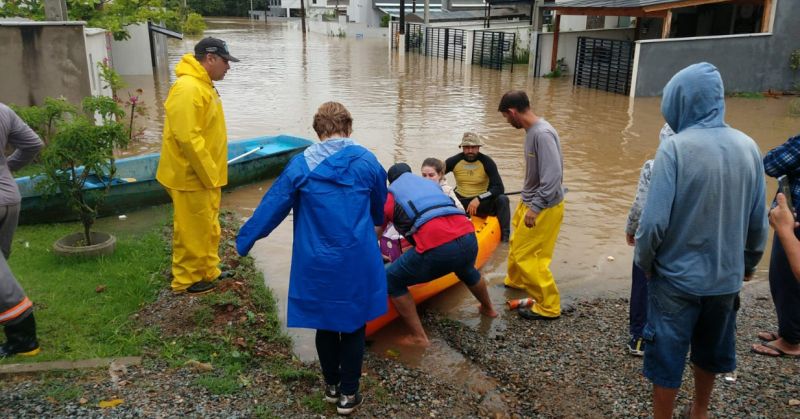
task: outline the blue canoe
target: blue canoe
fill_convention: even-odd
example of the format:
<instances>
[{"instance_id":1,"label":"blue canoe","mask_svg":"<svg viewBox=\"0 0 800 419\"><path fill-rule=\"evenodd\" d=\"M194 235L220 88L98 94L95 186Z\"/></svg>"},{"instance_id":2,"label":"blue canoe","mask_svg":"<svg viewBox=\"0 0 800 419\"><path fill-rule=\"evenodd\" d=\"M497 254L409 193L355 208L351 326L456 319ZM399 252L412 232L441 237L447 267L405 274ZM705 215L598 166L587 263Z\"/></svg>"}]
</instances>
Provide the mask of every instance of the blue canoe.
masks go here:
<instances>
[{"instance_id":1,"label":"blue canoe","mask_svg":"<svg viewBox=\"0 0 800 419\"><path fill-rule=\"evenodd\" d=\"M250 151L258 150L229 164L227 189L275 176L280 172L291 157L313 144L312 140L286 135L253 138L228 142L228 160L232 159ZM125 213L135 209L170 202L170 198L163 187L156 181L155 177L160 155L156 153L116 160L117 174L111 185L109 193L99 209L101 216ZM15 179L22 195L20 223L28 224L71 221L76 219L60 195L44 197L36 187L36 177L23 177ZM104 187L102 182L93 183L87 182L87 189Z\"/></svg>"}]
</instances>

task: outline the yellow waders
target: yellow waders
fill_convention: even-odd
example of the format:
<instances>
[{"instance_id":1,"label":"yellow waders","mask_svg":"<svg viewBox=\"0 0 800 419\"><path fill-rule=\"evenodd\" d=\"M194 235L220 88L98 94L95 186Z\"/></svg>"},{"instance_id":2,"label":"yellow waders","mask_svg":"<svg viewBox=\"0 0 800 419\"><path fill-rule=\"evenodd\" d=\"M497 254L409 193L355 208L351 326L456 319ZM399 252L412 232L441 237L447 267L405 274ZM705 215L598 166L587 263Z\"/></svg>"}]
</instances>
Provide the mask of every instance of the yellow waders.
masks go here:
<instances>
[{"instance_id":1,"label":"yellow waders","mask_svg":"<svg viewBox=\"0 0 800 419\"><path fill-rule=\"evenodd\" d=\"M523 202L519 203L512 220L513 232L511 236L508 260L508 273L503 282L510 287L524 290L536 301L531 310L536 313L548 317L555 317L560 316L560 295L550 268L553 252L563 218L564 201L556 206L542 210L537 217L535 226L531 229L525 225L524 218L528 208Z\"/></svg>"},{"instance_id":2,"label":"yellow waders","mask_svg":"<svg viewBox=\"0 0 800 419\"><path fill-rule=\"evenodd\" d=\"M195 283L202 281L212 281L220 275L218 249L221 231L219 221L219 211L221 196L221 188L193 191L182 191L171 189L166 189L172 198L174 209L174 223L172 265L173 280L171 285L174 292L182 292Z\"/></svg>"}]
</instances>

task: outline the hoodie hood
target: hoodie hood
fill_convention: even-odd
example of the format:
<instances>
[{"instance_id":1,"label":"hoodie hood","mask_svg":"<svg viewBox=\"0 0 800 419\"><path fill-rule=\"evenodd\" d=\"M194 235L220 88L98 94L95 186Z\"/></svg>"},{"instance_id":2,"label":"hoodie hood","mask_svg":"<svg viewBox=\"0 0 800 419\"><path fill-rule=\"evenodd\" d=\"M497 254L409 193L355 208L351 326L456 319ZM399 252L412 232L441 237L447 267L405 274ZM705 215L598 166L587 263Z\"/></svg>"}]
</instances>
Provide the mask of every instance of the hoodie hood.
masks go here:
<instances>
[{"instance_id":1,"label":"hoodie hood","mask_svg":"<svg viewBox=\"0 0 800 419\"><path fill-rule=\"evenodd\" d=\"M204 67L199 63L192 53L188 53L183 55L180 61L175 68L175 73L177 77L180 77L186 75L196 78L212 86L212 82L208 73Z\"/></svg>"},{"instance_id":2,"label":"hoodie hood","mask_svg":"<svg viewBox=\"0 0 800 419\"><path fill-rule=\"evenodd\" d=\"M720 74L716 67L705 62L688 66L674 75L664 88L661 107L662 114L669 125L676 134L688 128L706 128L725 127L724 116L725 109L724 100L724 88Z\"/></svg>"}]
</instances>

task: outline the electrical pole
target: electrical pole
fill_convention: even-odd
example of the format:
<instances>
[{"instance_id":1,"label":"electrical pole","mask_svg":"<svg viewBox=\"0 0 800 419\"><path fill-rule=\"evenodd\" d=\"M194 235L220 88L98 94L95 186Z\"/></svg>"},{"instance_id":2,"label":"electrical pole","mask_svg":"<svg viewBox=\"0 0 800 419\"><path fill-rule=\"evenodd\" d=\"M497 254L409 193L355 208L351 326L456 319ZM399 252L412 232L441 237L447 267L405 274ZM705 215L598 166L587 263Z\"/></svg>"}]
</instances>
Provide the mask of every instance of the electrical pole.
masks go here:
<instances>
[{"instance_id":1,"label":"electrical pole","mask_svg":"<svg viewBox=\"0 0 800 419\"><path fill-rule=\"evenodd\" d=\"M300 0L301 8L301 29L305 37L306 30L305 13L305 7L304 0Z\"/></svg>"}]
</instances>

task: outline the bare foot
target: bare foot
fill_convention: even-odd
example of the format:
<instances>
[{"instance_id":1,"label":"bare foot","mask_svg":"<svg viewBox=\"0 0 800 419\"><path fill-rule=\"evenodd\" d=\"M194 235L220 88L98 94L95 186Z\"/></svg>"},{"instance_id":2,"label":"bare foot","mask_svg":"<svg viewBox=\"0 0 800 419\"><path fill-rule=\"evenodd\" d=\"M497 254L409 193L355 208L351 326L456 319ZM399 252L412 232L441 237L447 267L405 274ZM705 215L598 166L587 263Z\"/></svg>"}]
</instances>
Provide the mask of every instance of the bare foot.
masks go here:
<instances>
[{"instance_id":1,"label":"bare foot","mask_svg":"<svg viewBox=\"0 0 800 419\"><path fill-rule=\"evenodd\" d=\"M407 335L400 338L397 342L401 345L409 346L428 347L430 346L430 341L424 336L420 337L412 335Z\"/></svg>"},{"instance_id":2,"label":"bare foot","mask_svg":"<svg viewBox=\"0 0 800 419\"><path fill-rule=\"evenodd\" d=\"M499 315L498 314L491 306L489 307L485 307L481 304L479 305L478 306L478 310L481 314L491 318L495 318Z\"/></svg>"},{"instance_id":3,"label":"bare foot","mask_svg":"<svg viewBox=\"0 0 800 419\"><path fill-rule=\"evenodd\" d=\"M787 343L784 339L779 338L773 341L760 344L755 344L751 347L751 351L757 354L775 357L785 357L796 358L800 357L800 344L795 344L795 345Z\"/></svg>"},{"instance_id":4,"label":"bare foot","mask_svg":"<svg viewBox=\"0 0 800 419\"><path fill-rule=\"evenodd\" d=\"M780 336L775 332L765 331L757 333L757 336L760 340L769 342L774 341L780 338Z\"/></svg>"}]
</instances>

